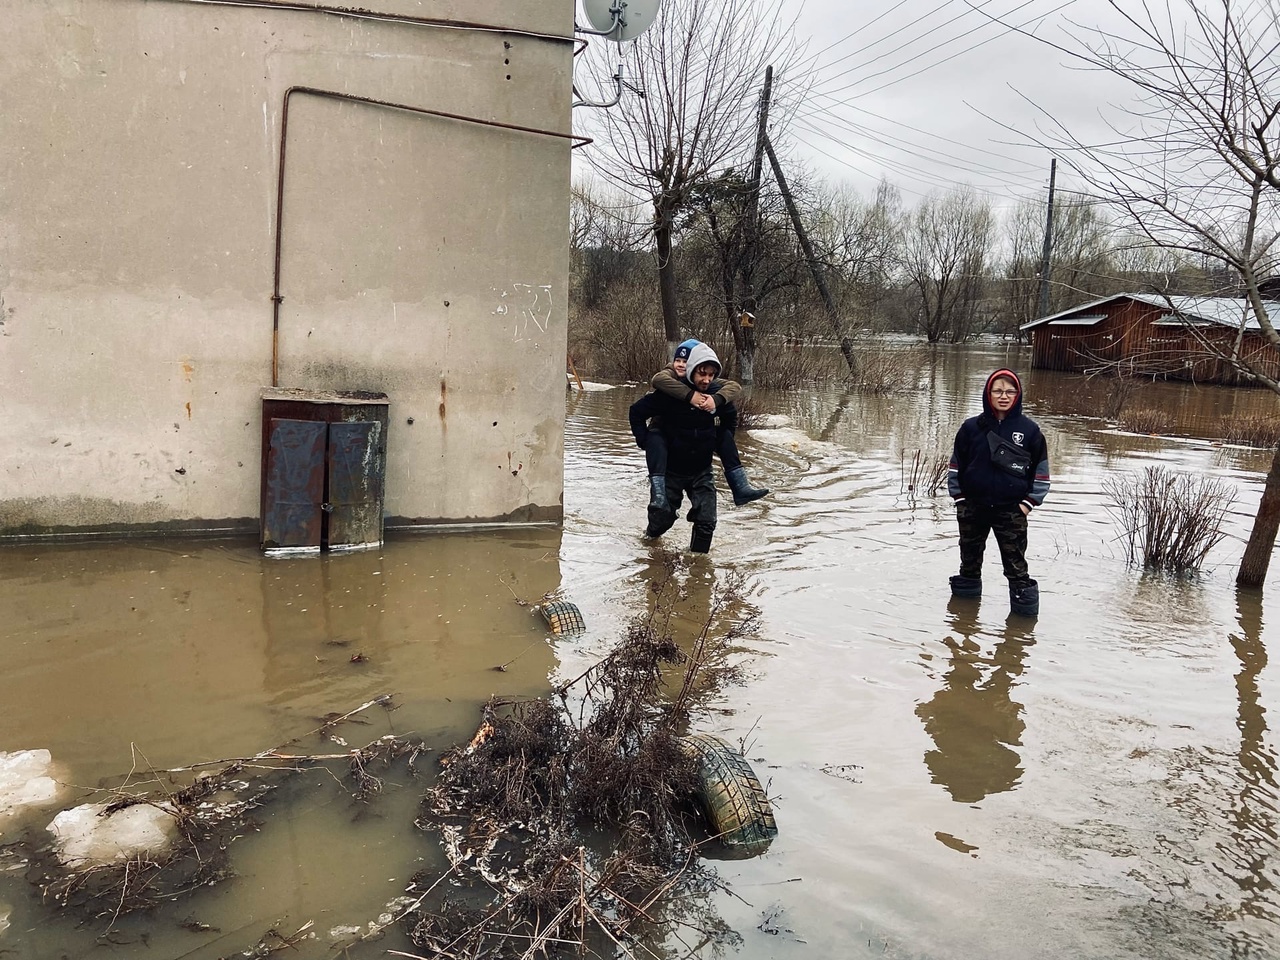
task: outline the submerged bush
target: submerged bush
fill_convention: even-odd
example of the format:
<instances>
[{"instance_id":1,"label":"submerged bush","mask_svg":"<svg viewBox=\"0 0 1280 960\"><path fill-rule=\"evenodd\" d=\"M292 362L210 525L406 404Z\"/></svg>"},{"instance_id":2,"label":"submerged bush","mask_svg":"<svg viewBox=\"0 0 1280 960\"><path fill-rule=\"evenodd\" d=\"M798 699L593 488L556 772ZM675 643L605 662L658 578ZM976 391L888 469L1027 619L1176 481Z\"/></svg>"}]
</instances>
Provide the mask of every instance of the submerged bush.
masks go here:
<instances>
[{"instance_id":1,"label":"submerged bush","mask_svg":"<svg viewBox=\"0 0 1280 960\"><path fill-rule=\"evenodd\" d=\"M944 453L927 454L923 449L917 449L909 455L904 449L900 456L900 491L912 498L930 498L936 496L946 484L950 460L949 455Z\"/></svg>"},{"instance_id":2,"label":"submerged bush","mask_svg":"<svg viewBox=\"0 0 1280 960\"><path fill-rule=\"evenodd\" d=\"M865 342L855 346L857 365L854 384L862 393L885 394L915 387L916 382L917 357L914 351L891 348L882 344L869 344Z\"/></svg>"},{"instance_id":3,"label":"submerged bush","mask_svg":"<svg viewBox=\"0 0 1280 960\"><path fill-rule=\"evenodd\" d=\"M1122 412L1119 418L1119 423L1122 428L1131 432L1149 434L1169 434L1173 432L1175 427L1175 420L1172 414L1164 410L1145 408L1127 412Z\"/></svg>"},{"instance_id":4,"label":"submerged bush","mask_svg":"<svg viewBox=\"0 0 1280 960\"><path fill-rule=\"evenodd\" d=\"M1272 448L1280 444L1280 417L1255 416L1249 417L1232 418L1227 425L1224 439L1228 442L1264 448Z\"/></svg>"},{"instance_id":5,"label":"submerged bush","mask_svg":"<svg viewBox=\"0 0 1280 960\"><path fill-rule=\"evenodd\" d=\"M1110 502L1108 509L1120 526L1120 539L1126 545L1128 562L1153 569L1182 573L1197 570L1210 550L1226 536L1221 527L1227 511L1235 500L1234 490L1220 480L1174 471L1158 466L1149 466L1142 473L1109 478L1102 483Z\"/></svg>"}]
</instances>

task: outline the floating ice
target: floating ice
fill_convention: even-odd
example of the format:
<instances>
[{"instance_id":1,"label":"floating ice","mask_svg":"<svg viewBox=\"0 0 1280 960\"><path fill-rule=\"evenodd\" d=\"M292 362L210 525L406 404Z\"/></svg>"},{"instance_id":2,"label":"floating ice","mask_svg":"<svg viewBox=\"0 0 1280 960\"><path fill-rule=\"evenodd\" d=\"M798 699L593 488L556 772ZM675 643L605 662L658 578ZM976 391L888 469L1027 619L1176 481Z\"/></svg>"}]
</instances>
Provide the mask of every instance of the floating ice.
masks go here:
<instances>
[{"instance_id":1,"label":"floating ice","mask_svg":"<svg viewBox=\"0 0 1280 960\"><path fill-rule=\"evenodd\" d=\"M59 813L47 828L54 836L54 844L61 862L71 866L119 861L146 853L157 854L167 849L176 830L172 809L162 805L140 803L115 811L107 816L100 816L107 804L85 804Z\"/></svg>"},{"instance_id":2,"label":"floating ice","mask_svg":"<svg viewBox=\"0 0 1280 960\"><path fill-rule=\"evenodd\" d=\"M9 917L12 909L8 904L0 903L0 934L3 934L10 924Z\"/></svg>"},{"instance_id":3,"label":"floating ice","mask_svg":"<svg viewBox=\"0 0 1280 960\"><path fill-rule=\"evenodd\" d=\"M35 749L8 753L0 752L0 821L30 808L47 805L56 799L60 787L53 777L53 764L50 752L44 749Z\"/></svg>"},{"instance_id":4,"label":"floating ice","mask_svg":"<svg viewBox=\"0 0 1280 960\"><path fill-rule=\"evenodd\" d=\"M752 438L761 443L783 448L803 457L821 457L840 450L838 445L825 441L812 439L803 431L795 427L793 421L788 416L775 414L761 417L757 425L751 427L750 434Z\"/></svg>"}]
</instances>

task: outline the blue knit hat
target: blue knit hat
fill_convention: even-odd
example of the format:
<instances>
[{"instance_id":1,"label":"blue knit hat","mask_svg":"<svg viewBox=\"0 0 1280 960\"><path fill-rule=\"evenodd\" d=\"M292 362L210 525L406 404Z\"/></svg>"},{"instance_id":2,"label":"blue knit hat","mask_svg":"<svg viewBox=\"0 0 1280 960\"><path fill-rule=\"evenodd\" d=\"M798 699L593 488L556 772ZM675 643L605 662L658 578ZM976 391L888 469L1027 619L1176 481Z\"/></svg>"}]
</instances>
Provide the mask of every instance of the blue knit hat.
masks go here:
<instances>
[{"instance_id":1,"label":"blue knit hat","mask_svg":"<svg viewBox=\"0 0 1280 960\"><path fill-rule=\"evenodd\" d=\"M676 360L687 360L693 348L699 345L700 341L696 339L688 339L677 346L673 359Z\"/></svg>"}]
</instances>

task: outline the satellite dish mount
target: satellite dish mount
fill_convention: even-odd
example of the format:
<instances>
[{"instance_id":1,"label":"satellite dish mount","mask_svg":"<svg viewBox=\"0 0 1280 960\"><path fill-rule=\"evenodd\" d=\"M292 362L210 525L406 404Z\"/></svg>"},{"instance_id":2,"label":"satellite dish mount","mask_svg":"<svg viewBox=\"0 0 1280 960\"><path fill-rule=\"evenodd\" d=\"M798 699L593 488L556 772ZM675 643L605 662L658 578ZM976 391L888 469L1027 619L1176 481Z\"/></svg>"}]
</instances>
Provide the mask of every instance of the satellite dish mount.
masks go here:
<instances>
[{"instance_id":1,"label":"satellite dish mount","mask_svg":"<svg viewBox=\"0 0 1280 960\"><path fill-rule=\"evenodd\" d=\"M603 36L618 43L633 39L641 34L651 26L658 12L661 0L582 0L583 10L593 29L579 29L582 34Z\"/></svg>"},{"instance_id":2,"label":"satellite dish mount","mask_svg":"<svg viewBox=\"0 0 1280 960\"><path fill-rule=\"evenodd\" d=\"M604 108L612 107L620 101L624 88L630 88L643 98L643 92L625 81L624 77L621 46L623 42L636 38L652 25L660 8L661 0L582 0L583 10L593 29L585 29L575 25L576 32L589 35L602 36L619 44L617 73L611 78L617 89L613 101L596 103L580 99L572 103L573 107L585 106ZM573 92L577 95L576 85Z\"/></svg>"}]
</instances>

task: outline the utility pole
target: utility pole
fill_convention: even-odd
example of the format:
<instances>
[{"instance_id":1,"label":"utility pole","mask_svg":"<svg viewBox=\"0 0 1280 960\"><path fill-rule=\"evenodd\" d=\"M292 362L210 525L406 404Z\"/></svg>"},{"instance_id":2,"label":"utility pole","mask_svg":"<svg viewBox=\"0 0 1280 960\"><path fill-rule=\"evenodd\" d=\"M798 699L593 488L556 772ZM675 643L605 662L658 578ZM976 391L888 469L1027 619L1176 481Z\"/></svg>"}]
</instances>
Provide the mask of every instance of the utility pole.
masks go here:
<instances>
[{"instance_id":1,"label":"utility pole","mask_svg":"<svg viewBox=\"0 0 1280 960\"><path fill-rule=\"evenodd\" d=\"M1045 232L1040 270L1039 301L1037 319L1047 316L1049 312L1051 259L1054 197L1056 174L1056 158L1052 158L1051 162Z\"/></svg>"},{"instance_id":2,"label":"utility pole","mask_svg":"<svg viewBox=\"0 0 1280 960\"><path fill-rule=\"evenodd\" d=\"M843 333L833 299L822 274L821 268L800 218L799 213L772 145L766 136L764 146L791 220L812 275L823 301L834 331L839 340L840 348L852 376L856 375L856 359L853 352L851 339Z\"/></svg>"},{"instance_id":3,"label":"utility pole","mask_svg":"<svg viewBox=\"0 0 1280 960\"><path fill-rule=\"evenodd\" d=\"M738 321L734 329L734 337L739 356L739 372L742 384L749 386L753 383L753 369L756 340L754 324L756 306L752 274L753 266L758 260L760 235L758 210L765 143L773 77L773 68L770 64L766 69L759 110L757 137L748 187L749 193L746 214L744 256L739 266L742 292L738 306Z\"/></svg>"}]
</instances>

